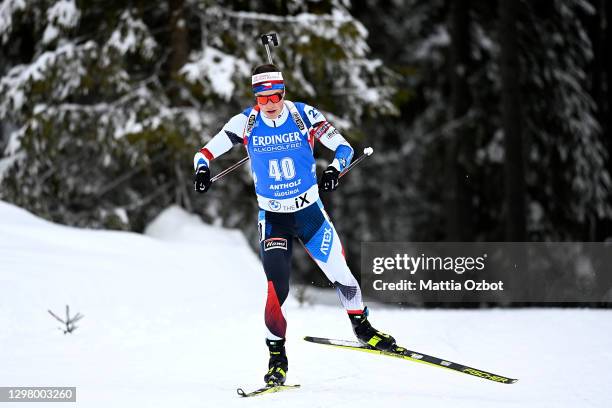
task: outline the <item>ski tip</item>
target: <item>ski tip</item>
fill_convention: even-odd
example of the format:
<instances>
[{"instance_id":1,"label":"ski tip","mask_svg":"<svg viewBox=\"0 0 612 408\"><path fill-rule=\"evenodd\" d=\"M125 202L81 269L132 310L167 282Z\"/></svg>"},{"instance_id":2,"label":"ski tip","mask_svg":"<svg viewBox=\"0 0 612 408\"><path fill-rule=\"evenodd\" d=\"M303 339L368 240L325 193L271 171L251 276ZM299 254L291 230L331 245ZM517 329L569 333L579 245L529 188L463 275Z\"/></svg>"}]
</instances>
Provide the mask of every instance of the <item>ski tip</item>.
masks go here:
<instances>
[{"instance_id":1,"label":"ski tip","mask_svg":"<svg viewBox=\"0 0 612 408\"><path fill-rule=\"evenodd\" d=\"M268 384L263 387L257 389L253 391L247 392L240 388L236 389L238 395L242 397L253 397L265 394L278 392L280 391L298 388L301 386L298 384L279 384L275 385L271 384Z\"/></svg>"},{"instance_id":2,"label":"ski tip","mask_svg":"<svg viewBox=\"0 0 612 408\"><path fill-rule=\"evenodd\" d=\"M517 382L519 380L517 379L502 377L497 377L499 378L492 381L497 382L503 384L513 384Z\"/></svg>"}]
</instances>

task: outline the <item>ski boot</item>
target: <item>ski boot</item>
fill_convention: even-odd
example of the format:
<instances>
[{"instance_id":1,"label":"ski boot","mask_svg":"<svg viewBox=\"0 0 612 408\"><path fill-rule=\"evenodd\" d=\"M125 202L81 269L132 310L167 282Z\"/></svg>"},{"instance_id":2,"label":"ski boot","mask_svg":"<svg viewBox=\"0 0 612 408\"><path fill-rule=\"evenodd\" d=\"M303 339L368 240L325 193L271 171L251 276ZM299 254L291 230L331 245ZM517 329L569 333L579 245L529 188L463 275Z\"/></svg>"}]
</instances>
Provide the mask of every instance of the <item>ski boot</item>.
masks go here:
<instances>
[{"instance_id":1,"label":"ski boot","mask_svg":"<svg viewBox=\"0 0 612 408\"><path fill-rule=\"evenodd\" d=\"M285 339L277 340L272 340L266 339L266 343L269 349L270 354L269 365L269 369L267 373L264 377L264 380L267 385L283 385L286 380L286 374L288 370L288 360L286 354L284 345L285 343Z\"/></svg>"},{"instance_id":2,"label":"ski boot","mask_svg":"<svg viewBox=\"0 0 612 408\"><path fill-rule=\"evenodd\" d=\"M366 306L362 313L349 313L349 317L355 334L361 344L383 351L392 351L396 345L395 339L391 336L375 329L372 326L368 320L368 310Z\"/></svg>"}]
</instances>

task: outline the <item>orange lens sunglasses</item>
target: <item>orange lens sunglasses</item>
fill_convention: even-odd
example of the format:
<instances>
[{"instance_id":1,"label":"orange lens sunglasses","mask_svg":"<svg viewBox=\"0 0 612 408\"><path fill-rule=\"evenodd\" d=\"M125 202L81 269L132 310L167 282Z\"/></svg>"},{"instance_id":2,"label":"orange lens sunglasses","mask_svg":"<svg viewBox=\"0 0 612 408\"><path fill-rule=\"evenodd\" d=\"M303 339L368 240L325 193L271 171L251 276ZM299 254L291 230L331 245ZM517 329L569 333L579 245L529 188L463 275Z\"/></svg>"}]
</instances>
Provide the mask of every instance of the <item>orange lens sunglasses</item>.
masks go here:
<instances>
[{"instance_id":1,"label":"orange lens sunglasses","mask_svg":"<svg viewBox=\"0 0 612 408\"><path fill-rule=\"evenodd\" d=\"M262 96L256 96L257 103L262 105L266 105L269 101L273 103L278 103L283 97L283 93L274 93L274 94Z\"/></svg>"}]
</instances>

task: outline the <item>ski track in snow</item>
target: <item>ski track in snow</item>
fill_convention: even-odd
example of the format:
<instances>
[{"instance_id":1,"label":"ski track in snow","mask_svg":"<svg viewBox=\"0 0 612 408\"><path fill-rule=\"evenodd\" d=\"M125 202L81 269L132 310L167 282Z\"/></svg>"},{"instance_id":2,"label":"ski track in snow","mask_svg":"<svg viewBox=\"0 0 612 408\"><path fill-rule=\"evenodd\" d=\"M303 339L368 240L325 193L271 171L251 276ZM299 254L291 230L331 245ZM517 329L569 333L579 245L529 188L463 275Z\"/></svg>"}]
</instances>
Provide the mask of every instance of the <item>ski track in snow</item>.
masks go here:
<instances>
[{"instance_id":1,"label":"ski track in snow","mask_svg":"<svg viewBox=\"0 0 612 408\"><path fill-rule=\"evenodd\" d=\"M244 399L235 394L237 386L249 391L260 386L268 363L263 318L266 284L261 264L240 232L211 227L173 206L157 217L144 235L130 233L69 228L44 221L12 205L0 201L0 386L77 386L77 403L55 403L53 407L343 407L607 407L612 406L610 382L612 316L610 311L577 309L465 310L398 310L371 304L372 324L393 334L404 347L518 379L516 384L504 385L416 363L302 342L303 335L352 339L350 323L339 305L300 306L292 297L287 301L289 383L301 383L302 389ZM85 315L74 334L63 335L47 308L63 317L65 305ZM2 402L2 407L26 406Z\"/></svg>"}]
</instances>

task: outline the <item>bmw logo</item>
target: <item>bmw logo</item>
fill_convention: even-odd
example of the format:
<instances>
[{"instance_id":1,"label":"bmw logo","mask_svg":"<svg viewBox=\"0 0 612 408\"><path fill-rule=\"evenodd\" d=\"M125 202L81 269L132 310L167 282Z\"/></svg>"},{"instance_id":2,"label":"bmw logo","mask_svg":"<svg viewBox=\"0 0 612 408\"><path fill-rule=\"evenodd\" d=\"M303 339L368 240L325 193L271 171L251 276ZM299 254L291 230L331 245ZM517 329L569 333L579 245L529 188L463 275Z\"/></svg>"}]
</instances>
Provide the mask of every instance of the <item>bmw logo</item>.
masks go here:
<instances>
[{"instance_id":1,"label":"bmw logo","mask_svg":"<svg viewBox=\"0 0 612 408\"><path fill-rule=\"evenodd\" d=\"M274 200L270 200L268 206L269 204L270 209L271 209L274 211L278 211L281 207L281 205L279 201Z\"/></svg>"}]
</instances>

